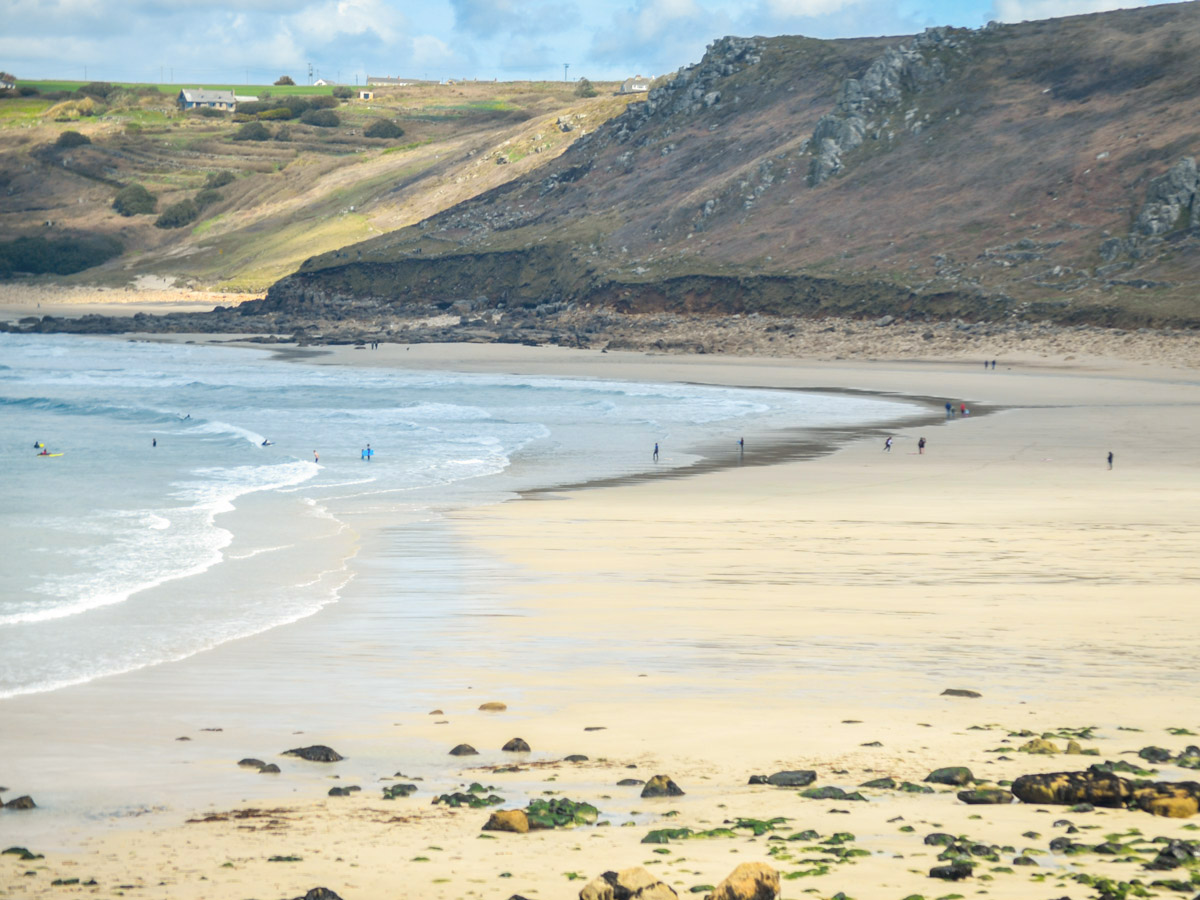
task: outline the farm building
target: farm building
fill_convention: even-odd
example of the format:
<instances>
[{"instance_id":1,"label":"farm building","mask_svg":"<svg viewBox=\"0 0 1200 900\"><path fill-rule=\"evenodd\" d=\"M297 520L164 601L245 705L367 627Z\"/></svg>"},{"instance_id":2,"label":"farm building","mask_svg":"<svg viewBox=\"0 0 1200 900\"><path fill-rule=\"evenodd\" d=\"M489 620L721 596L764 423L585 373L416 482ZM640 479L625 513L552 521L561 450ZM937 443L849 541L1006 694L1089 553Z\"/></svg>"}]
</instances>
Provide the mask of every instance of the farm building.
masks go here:
<instances>
[{"instance_id":1,"label":"farm building","mask_svg":"<svg viewBox=\"0 0 1200 900\"><path fill-rule=\"evenodd\" d=\"M620 89L621 94L649 92L652 79L638 75L624 80Z\"/></svg>"}]
</instances>

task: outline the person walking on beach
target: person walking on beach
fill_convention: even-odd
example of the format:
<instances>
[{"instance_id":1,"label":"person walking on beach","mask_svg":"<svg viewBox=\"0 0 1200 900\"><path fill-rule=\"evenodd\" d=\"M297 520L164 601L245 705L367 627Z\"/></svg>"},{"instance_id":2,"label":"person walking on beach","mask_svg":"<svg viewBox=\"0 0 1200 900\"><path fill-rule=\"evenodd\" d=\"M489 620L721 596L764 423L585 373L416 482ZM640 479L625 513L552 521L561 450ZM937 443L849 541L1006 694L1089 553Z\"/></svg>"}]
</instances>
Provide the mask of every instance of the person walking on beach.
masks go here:
<instances>
[{"instance_id":1,"label":"person walking on beach","mask_svg":"<svg viewBox=\"0 0 1200 900\"><path fill-rule=\"evenodd\" d=\"M924 449L926 445L926 440L924 437L920 437L918 443L918 447L919 455L923 455Z\"/></svg>"},{"instance_id":2,"label":"person walking on beach","mask_svg":"<svg viewBox=\"0 0 1200 900\"><path fill-rule=\"evenodd\" d=\"M884 452L890 452L892 448L893 439L890 435L885 441L884 448Z\"/></svg>"},{"instance_id":3,"label":"person walking on beach","mask_svg":"<svg viewBox=\"0 0 1200 900\"><path fill-rule=\"evenodd\" d=\"M152 447L156 449L157 443L157 442L156 438L152 438ZM1110 467L1111 469L1111 465L1110 463Z\"/></svg>"},{"instance_id":4,"label":"person walking on beach","mask_svg":"<svg viewBox=\"0 0 1200 900\"><path fill-rule=\"evenodd\" d=\"M659 446L657 441L654 446L652 459L656 462L659 460Z\"/></svg>"},{"instance_id":5,"label":"person walking on beach","mask_svg":"<svg viewBox=\"0 0 1200 900\"><path fill-rule=\"evenodd\" d=\"M1114 455L1112 451L1109 451L1107 455L1107 464L1108 470L1112 470L1113 466Z\"/></svg>"},{"instance_id":6,"label":"person walking on beach","mask_svg":"<svg viewBox=\"0 0 1200 900\"><path fill-rule=\"evenodd\" d=\"M314 450L313 453L314 459L314 463L320 464L319 463L319 455L318 451Z\"/></svg>"},{"instance_id":7,"label":"person walking on beach","mask_svg":"<svg viewBox=\"0 0 1200 900\"><path fill-rule=\"evenodd\" d=\"M945 402L946 418L949 419L953 417L953 407L950 401Z\"/></svg>"},{"instance_id":8,"label":"person walking on beach","mask_svg":"<svg viewBox=\"0 0 1200 900\"><path fill-rule=\"evenodd\" d=\"M739 453L744 452L744 437L739 437L738 445L739 447Z\"/></svg>"}]
</instances>

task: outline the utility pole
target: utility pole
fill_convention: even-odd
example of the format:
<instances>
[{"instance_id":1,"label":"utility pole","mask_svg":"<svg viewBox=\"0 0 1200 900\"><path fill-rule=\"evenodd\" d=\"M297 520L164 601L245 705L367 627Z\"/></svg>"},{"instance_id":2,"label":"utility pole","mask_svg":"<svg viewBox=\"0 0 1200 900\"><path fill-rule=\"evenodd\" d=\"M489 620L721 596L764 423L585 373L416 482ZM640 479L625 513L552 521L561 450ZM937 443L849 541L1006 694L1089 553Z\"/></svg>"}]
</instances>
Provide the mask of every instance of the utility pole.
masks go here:
<instances>
[{"instance_id":1,"label":"utility pole","mask_svg":"<svg viewBox=\"0 0 1200 900\"><path fill-rule=\"evenodd\" d=\"M308 81L311 86L313 79L313 66L310 61L308 64Z\"/></svg>"},{"instance_id":2,"label":"utility pole","mask_svg":"<svg viewBox=\"0 0 1200 900\"><path fill-rule=\"evenodd\" d=\"M570 64L568 63L564 63L564 82L568 81L568 72Z\"/></svg>"}]
</instances>

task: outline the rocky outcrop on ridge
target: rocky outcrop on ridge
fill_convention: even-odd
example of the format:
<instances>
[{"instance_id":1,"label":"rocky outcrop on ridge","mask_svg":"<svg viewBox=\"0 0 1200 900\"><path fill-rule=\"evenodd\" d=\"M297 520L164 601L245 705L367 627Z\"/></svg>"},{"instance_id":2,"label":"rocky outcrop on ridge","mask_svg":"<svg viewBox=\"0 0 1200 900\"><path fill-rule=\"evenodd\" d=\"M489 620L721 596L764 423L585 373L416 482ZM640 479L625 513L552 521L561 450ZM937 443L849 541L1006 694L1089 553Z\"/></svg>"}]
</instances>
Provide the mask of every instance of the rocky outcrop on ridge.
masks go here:
<instances>
[{"instance_id":1,"label":"rocky outcrop on ridge","mask_svg":"<svg viewBox=\"0 0 1200 900\"><path fill-rule=\"evenodd\" d=\"M1110 262L1125 254L1138 259L1152 257L1166 240L1200 234L1200 174L1194 157L1189 156L1179 160L1162 175L1150 181L1146 194L1146 198L1126 239L1111 238L1103 242L1099 251L1102 258Z\"/></svg>"},{"instance_id":2,"label":"rocky outcrop on ridge","mask_svg":"<svg viewBox=\"0 0 1200 900\"><path fill-rule=\"evenodd\" d=\"M966 29L929 28L908 44L888 48L873 62L861 78L849 78L843 82L834 110L821 118L813 132L810 145L814 155L809 165L809 183L815 187L844 170L843 156L858 147L868 138L890 141L895 139L898 128L918 135L929 116L922 117L917 106L900 113L904 100L946 80L949 69L944 61L948 52L963 53L972 32ZM903 115L902 121L892 121Z\"/></svg>"}]
</instances>

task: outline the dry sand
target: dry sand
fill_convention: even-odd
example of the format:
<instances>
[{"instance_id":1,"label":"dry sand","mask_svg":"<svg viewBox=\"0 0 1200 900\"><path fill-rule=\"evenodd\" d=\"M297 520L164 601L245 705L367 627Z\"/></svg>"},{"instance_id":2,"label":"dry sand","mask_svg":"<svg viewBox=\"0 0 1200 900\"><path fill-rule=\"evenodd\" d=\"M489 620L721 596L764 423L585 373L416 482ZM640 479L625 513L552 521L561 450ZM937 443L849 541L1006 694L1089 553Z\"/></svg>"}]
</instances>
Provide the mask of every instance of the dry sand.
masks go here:
<instances>
[{"instance_id":1,"label":"dry sand","mask_svg":"<svg viewBox=\"0 0 1200 900\"><path fill-rule=\"evenodd\" d=\"M0 284L0 320L15 320L29 316L58 316L71 318L90 314L106 316L132 315L141 312L157 315L178 312L208 312L216 306L234 306L249 299L255 299L255 295L178 289L166 279L143 276L135 285L119 288L107 288L91 286L67 287L48 283L43 285L24 283Z\"/></svg>"},{"instance_id":2,"label":"dry sand","mask_svg":"<svg viewBox=\"0 0 1200 900\"><path fill-rule=\"evenodd\" d=\"M185 824L202 810L181 805L116 831L82 832L75 845L31 862L0 856L2 897L291 898L322 884L346 898L568 898L602 871L644 864L680 892L720 881L740 862L767 861L787 875L782 894L881 900L952 895L1027 898L1095 895L1070 879L1081 872L1145 881L1184 874L1147 872L1118 856L1044 854L1065 817L1082 829L1073 839L1095 845L1114 832L1192 838L1196 825L1133 811L963 805L947 787L930 794L864 789L865 802L803 799L794 790L746 785L749 775L803 767L818 771L817 785L853 786L886 775L918 782L934 767L966 764L980 779L1007 780L1026 772L1082 769L1092 758L1023 755L1016 733L1096 726L1084 745L1115 761L1151 743L1177 751L1200 738L1168 733L1168 727L1200 732L1195 654L1200 514L1200 391L1194 372L1114 359L1003 361L998 370L942 361L850 363L585 353L513 347L419 346L323 353L319 361L788 387L843 388L961 399L996 411L897 435L891 454L870 436L819 459L773 466L738 465L692 478L548 495L454 514L455 528L479 553L507 567L501 608L445 665L462 675L433 716L396 698L398 732L359 722L323 739L351 757L326 769L363 792L341 799L287 773L269 790L230 765L212 770L213 784L242 778L246 801L215 812L267 810ZM481 837L487 811L431 806L430 796L473 781L494 786L510 808L544 792L595 803L611 826ZM954 886L926 877L939 851L921 840L938 830L999 846L998 862L980 862L972 879ZM639 842L652 828L712 828L739 817L787 818L772 835L817 830L819 840L773 841L749 834L650 846ZM412 798L384 802L351 751L365 745L389 747L396 772L427 778ZM617 780L668 773L687 794L647 801ZM412 747L478 746L482 756L433 766ZM865 854L837 861L820 842L841 831ZM534 766L497 748L517 734L531 743ZM22 842L17 818L39 813L2 812L5 845ZM1040 849L1036 868L1011 867L1022 848ZM522 763L522 772L497 773L474 767L506 760ZM978 690L978 699L941 696L945 687ZM477 711L490 698L509 702L505 713ZM746 434L747 457L765 436ZM224 753L236 760L236 736L228 736ZM587 754L586 763L560 762L569 753ZM1165 765L1163 778L1193 774ZM95 885L50 885L72 877Z\"/></svg>"}]
</instances>

